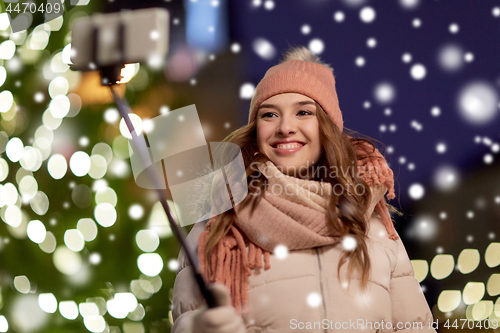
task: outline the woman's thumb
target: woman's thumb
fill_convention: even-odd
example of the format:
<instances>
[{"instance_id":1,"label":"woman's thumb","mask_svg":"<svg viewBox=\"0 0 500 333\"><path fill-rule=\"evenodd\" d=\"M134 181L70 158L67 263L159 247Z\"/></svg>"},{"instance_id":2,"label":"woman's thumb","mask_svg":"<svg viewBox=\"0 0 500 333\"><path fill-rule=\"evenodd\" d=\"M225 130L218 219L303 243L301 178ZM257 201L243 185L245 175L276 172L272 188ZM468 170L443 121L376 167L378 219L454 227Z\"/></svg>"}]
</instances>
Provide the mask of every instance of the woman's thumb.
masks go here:
<instances>
[{"instance_id":1,"label":"woman's thumb","mask_svg":"<svg viewBox=\"0 0 500 333\"><path fill-rule=\"evenodd\" d=\"M218 283L214 283L207 286L207 287L211 293L212 292L218 306L230 306L231 304L231 298L229 290L225 287L225 285Z\"/></svg>"}]
</instances>

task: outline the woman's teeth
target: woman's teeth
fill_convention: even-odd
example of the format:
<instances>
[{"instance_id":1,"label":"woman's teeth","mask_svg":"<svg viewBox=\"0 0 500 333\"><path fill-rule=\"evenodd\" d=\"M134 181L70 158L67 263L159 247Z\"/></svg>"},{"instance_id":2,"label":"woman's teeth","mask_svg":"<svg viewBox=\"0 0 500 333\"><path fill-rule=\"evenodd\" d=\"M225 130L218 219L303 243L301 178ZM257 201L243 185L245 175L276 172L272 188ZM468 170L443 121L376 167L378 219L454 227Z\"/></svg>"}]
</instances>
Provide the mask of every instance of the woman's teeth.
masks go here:
<instances>
[{"instance_id":1,"label":"woman's teeth","mask_svg":"<svg viewBox=\"0 0 500 333\"><path fill-rule=\"evenodd\" d=\"M293 143L291 144L278 144L276 147L276 148L281 149L289 149L301 147L302 145L297 143Z\"/></svg>"}]
</instances>

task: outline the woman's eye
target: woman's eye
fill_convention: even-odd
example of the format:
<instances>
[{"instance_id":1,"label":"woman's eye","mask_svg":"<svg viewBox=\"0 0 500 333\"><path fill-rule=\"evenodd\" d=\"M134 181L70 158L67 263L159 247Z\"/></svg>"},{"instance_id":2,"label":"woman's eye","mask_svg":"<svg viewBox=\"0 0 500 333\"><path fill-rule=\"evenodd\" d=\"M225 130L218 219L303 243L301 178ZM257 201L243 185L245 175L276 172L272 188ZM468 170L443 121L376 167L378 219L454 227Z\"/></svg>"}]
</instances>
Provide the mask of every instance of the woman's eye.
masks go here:
<instances>
[{"instance_id":1,"label":"woman's eye","mask_svg":"<svg viewBox=\"0 0 500 333\"><path fill-rule=\"evenodd\" d=\"M264 118L274 115L274 113L268 112L269 113L265 113L260 117Z\"/></svg>"},{"instance_id":2,"label":"woman's eye","mask_svg":"<svg viewBox=\"0 0 500 333\"><path fill-rule=\"evenodd\" d=\"M313 113L309 111L302 110L298 112L301 113L303 114L301 115L312 115Z\"/></svg>"}]
</instances>

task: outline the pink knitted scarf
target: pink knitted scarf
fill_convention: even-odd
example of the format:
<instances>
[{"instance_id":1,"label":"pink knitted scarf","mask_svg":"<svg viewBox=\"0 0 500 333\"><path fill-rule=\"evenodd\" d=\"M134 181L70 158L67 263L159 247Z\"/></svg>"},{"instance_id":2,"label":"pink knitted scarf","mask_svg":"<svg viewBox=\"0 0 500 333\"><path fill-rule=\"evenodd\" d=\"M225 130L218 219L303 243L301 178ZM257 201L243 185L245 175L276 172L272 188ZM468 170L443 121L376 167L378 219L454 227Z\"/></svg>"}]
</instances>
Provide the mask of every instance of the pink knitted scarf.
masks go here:
<instances>
[{"instance_id":1,"label":"pink knitted scarf","mask_svg":"<svg viewBox=\"0 0 500 333\"><path fill-rule=\"evenodd\" d=\"M208 233L217 217L212 217L207 224L206 229L200 236L198 253L201 272L210 283L218 282L224 284L230 291L233 305L238 314L248 313L248 278L254 268L270 269L270 255L277 245L284 245L290 250L304 249L338 243L343 235L336 234L325 216L332 190L331 183L301 179L284 175L271 161L259 166L259 170L267 177L269 185L264 196L252 213L250 204L242 210L241 205L235 206L236 219L228 232L211 252L210 263L210 276L207 276L207 265L204 255ZM358 159L358 170L366 171L361 176L369 186L373 182L376 186L384 183L388 188L387 199L395 198L393 173L380 153L376 150L368 157ZM375 210L379 213L391 239L397 239L393 224L383 198L377 204ZM358 147L358 156L364 155L363 147Z\"/></svg>"}]
</instances>

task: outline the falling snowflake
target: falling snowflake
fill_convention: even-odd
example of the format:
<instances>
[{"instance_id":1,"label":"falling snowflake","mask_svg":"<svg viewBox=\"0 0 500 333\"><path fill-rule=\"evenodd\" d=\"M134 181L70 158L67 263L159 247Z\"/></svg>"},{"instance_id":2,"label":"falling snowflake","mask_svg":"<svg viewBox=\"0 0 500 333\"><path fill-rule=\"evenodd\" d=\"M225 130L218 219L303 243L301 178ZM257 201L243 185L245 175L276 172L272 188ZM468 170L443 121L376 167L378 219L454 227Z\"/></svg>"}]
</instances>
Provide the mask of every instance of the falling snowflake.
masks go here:
<instances>
[{"instance_id":1,"label":"falling snowflake","mask_svg":"<svg viewBox=\"0 0 500 333\"><path fill-rule=\"evenodd\" d=\"M273 253L276 257L278 259L282 260L287 258L288 256L288 250L287 246L283 245L278 245L274 248Z\"/></svg>"},{"instance_id":2,"label":"falling snowflake","mask_svg":"<svg viewBox=\"0 0 500 333\"><path fill-rule=\"evenodd\" d=\"M387 104L393 102L396 94L394 85L390 83L386 82L381 82L375 86L374 93L374 97L379 103L383 104Z\"/></svg>"},{"instance_id":3,"label":"falling snowflake","mask_svg":"<svg viewBox=\"0 0 500 333\"><path fill-rule=\"evenodd\" d=\"M306 35L310 34L311 30L311 29L310 25L304 24L301 28L301 33L305 35Z\"/></svg>"},{"instance_id":4,"label":"falling snowflake","mask_svg":"<svg viewBox=\"0 0 500 333\"><path fill-rule=\"evenodd\" d=\"M464 52L461 46L454 44L447 44L440 48L438 52L438 62L442 70L449 72L454 72L459 70L463 67L464 63Z\"/></svg>"},{"instance_id":5,"label":"falling snowflake","mask_svg":"<svg viewBox=\"0 0 500 333\"><path fill-rule=\"evenodd\" d=\"M316 292L310 292L312 293L308 294L306 301L309 306L313 308L315 308L321 305L322 302L322 298L320 294Z\"/></svg>"},{"instance_id":6,"label":"falling snowflake","mask_svg":"<svg viewBox=\"0 0 500 333\"><path fill-rule=\"evenodd\" d=\"M340 22L339 23L344 21L345 19L345 14L341 11L337 11L335 12L333 17L336 22Z\"/></svg>"},{"instance_id":7,"label":"falling snowflake","mask_svg":"<svg viewBox=\"0 0 500 333\"><path fill-rule=\"evenodd\" d=\"M454 167L447 165L437 168L434 174L434 184L437 189L444 191L450 191L454 189L459 185L460 181L460 175L458 170Z\"/></svg>"},{"instance_id":8,"label":"falling snowflake","mask_svg":"<svg viewBox=\"0 0 500 333\"><path fill-rule=\"evenodd\" d=\"M451 25L450 23L449 29L450 33L454 34L458 33L459 29L459 28L458 24L454 23L452 23Z\"/></svg>"},{"instance_id":9,"label":"falling snowflake","mask_svg":"<svg viewBox=\"0 0 500 333\"><path fill-rule=\"evenodd\" d=\"M357 243L356 239L352 236L347 235L346 237L345 235L342 241L342 245L345 251L352 251L356 248L357 244Z\"/></svg>"},{"instance_id":10,"label":"falling snowflake","mask_svg":"<svg viewBox=\"0 0 500 333\"><path fill-rule=\"evenodd\" d=\"M322 40L318 38L317 38L310 40L308 47L311 52L317 55L322 53L324 49L324 44Z\"/></svg>"},{"instance_id":11,"label":"falling snowflake","mask_svg":"<svg viewBox=\"0 0 500 333\"><path fill-rule=\"evenodd\" d=\"M253 95L255 90L255 86L251 83L244 83L240 88L240 98L245 99L251 99Z\"/></svg>"},{"instance_id":12,"label":"falling snowflake","mask_svg":"<svg viewBox=\"0 0 500 333\"><path fill-rule=\"evenodd\" d=\"M425 192L424 188L421 184L415 183L411 185L410 186L408 192L409 195L411 199L417 200L421 199L424 196Z\"/></svg>"},{"instance_id":13,"label":"falling snowflake","mask_svg":"<svg viewBox=\"0 0 500 333\"><path fill-rule=\"evenodd\" d=\"M416 80L421 80L425 78L426 74L426 69L424 65L420 64L416 64L412 66L410 72L411 77Z\"/></svg>"},{"instance_id":14,"label":"falling snowflake","mask_svg":"<svg viewBox=\"0 0 500 333\"><path fill-rule=\"evenodd\" d=\"M402 56L402 61L405 63L410 63L412 61L412 57L410 53L404 53Z\"/></svg>"},{"instance_id":15,"label":"falling snowflake","mask_svg":"<svg viewBox=\"0 0 500 333\"><path fill-rule=\"evenodd\" d=\"M262 58L266 60L270 60L274 58L276 54L276 50L274 46L267 40L263 38L258 38L256 39L255 39L252 45L254 52Z\"/></svg>"},{"instance_id":16,"label":"falling snowflake","mask_svg":"<svg viewBox=\"0 0 500 333\"><path fill-rule=\"evenodd\" d=\"M371 7L365 7L363 8L362 8L359 14L361 21L365 23L371 23L375 20L376 16L376 14L375 10Z\"/></svg>"},{"instance_id":17,"label":"falling snowflake","mask_svg":"<svg viewBox=\"0 0 500 333\"><path fill-rule=\"evenodd\" d=\"M355 64L359 67L363 67L365 64L365 58L360 56L355 59Z\"/></svg>"},{"instance_id":18,"label":"falling snowflake","mask_svg":"<svg viewBox=\"0 0 500 333\"><path fill-rule=\"evenodd\" d=\"M486 82L471 82L461 89L458 95L458 99L457 101L460 114L464 120L471 124L478 125L482 125L490 123L498 114L498 97L496 89L490 84Z\"/></svg>"}]
</instances>

